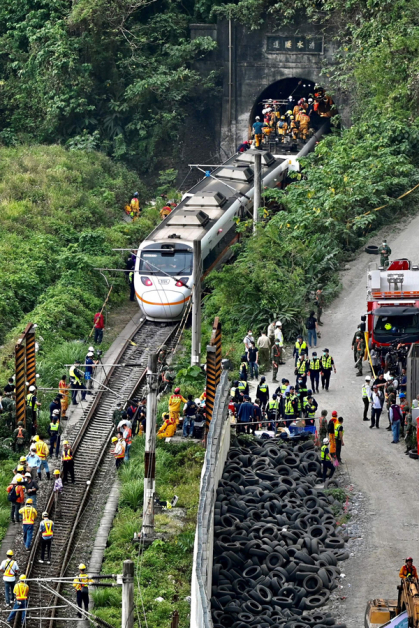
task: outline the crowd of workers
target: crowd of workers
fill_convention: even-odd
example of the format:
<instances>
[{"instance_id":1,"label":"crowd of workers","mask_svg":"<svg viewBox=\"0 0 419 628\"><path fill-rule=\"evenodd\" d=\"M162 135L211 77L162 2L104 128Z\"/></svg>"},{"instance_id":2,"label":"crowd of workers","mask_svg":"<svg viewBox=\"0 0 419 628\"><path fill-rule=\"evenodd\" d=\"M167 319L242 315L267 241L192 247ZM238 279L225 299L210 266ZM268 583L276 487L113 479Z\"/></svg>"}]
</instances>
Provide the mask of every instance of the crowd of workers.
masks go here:
<instances>
[{"instance_id":1,"label":"crowd of workers","mask_svg":"<svg viewBox=\"0 0 419 628\"><path fill-rule=\"evenodd\" d=\"M313 93L307 98L300 98L297 102L291 94L287 101L282 101L270 99L263 102L262 117L256 116L252 129L252 134L256 148L261 147L264 139L275 137L281 143L295 143L299 140L306 142L325 119L330 118L337 114L337 109L330 95L326 94L323 87L316 85ZM250 142L246 141L238 149L242 152L250 147Z\"/></svg>"}]
</instances>

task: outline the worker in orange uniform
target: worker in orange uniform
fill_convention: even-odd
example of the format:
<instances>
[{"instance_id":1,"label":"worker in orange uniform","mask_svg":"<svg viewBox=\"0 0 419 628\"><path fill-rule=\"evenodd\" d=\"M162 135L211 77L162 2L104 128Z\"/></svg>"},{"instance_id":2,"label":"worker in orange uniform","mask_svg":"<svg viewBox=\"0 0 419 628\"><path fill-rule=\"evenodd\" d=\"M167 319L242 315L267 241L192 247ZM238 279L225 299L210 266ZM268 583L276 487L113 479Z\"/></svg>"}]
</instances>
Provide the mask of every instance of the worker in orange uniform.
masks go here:
<instances>
[{"instance_id":1,"label":"worker in orange uniform","mask_svg":"<svg viewBox=\"0 0 419 628\"><path fill-rule=\"evenodd\" d=\"M408 557L405 562L405 564L400 570L399 575L400 579L413 578L417 579L418 578L418 574L416 568L413 564L413 559L412 557Z\"/></svg>"},{"instance_id":2,"label":"worker in orange uniform","mask_svg":"<svg viewBox=\"0 0 419 628\"><path fill-rule=\"evenodd\" d=\"M47 460L49 453L49 448L47 444L36 434L33 439L35 444L36 449L36 453L40 459L41 462L38 468L38 474L39 480L41 480L42 470L44 468L48 480L50 480L51 476Z\"/></svg>"},{"instance_id":3,"label":"worker in orange uniform","mask_svg":"<svg viewBox=\"0 0 419 628\"><path fill-rule=\"evenodd\" d=\"M336 456L336 445L335 432L336 426L338 419L338 415L337 411L332 411L332 417L329 422L328 425L329 450L330 454L334 457Z\"/></svg>"},{"instance_id":4,"label":"worker in orange uniform","mask_svg":"<svg viewBox=\"0 0 419 628\"><path fill-rule=\"evenodd\" d=\"M294 117L294 115L292 115L289 117L290 121L290 133L292 137L292 139L296 141L298 137L298 133L299 129L298 130L298 125Z\"/></svg>"},{"instance_id":5,"label":"worker in orange uniform","mask_svg":"<svg viewBox=\"0 0 419 628\"><path fill-rule=\"evenodd\" d=\"M130 207L130 215L133 220L134 220L139 217L140 213L139 194L138 192L134 192L132 200L131 198Z\"/></svg>"},{"instance_id":6,"label":"worker in orange uniform","mask_svg":"<svg viewBox=\"0 0 419 628\"><path fill-rule=\"evenodd\" d=\"M49 566L51 563L51 546L53 538L54 532L54 525L53 521L49 517L48 512L44 512L42 515L43 519L40 525L39 529L41 536L41 559L37 562L44 563L45 555L46 553L46 561Z\"/></svg>"},{"instance_id":7,"label":"worker in orange uniform","mask_svg":"<svg viewBox=\"0 0 419 628\"><path fill-rule=\"evenodd\" d=\"M163 220L171 213L172 209L172 207L171 206L167 204L160 210L160 216L161 220Z\"/></svg>"},{"instance_id":8,"label":"worker in orange uniform","mask_svg":"<svg viewBox=\"0 0 419 628\"><path fill-rule=\"evenodd\" d=\"M71 477L72 483L75 483L74 466L73 452L67 440L63 442L63 449L61 458L63 467L63 484L67 484L68 478L69 473Z\"/></svg>"},{"instance_id":9,"label":"worker in orange uniform","mask_svg":"<svg viewBox=\"0 0 419 628\"><path fill-rule=\"evenodd\" d=\"M163 413L162 417L163 419L163 423L157 434L157 438L170 438L174 436L176 432L176 419L170 417L169 413Z\"/></svg>"},{"instance_id":10,"label":"worker in orange uniform","mask_svg":"<svg viewBox=\"0 0 419 628\"><path fill-rule=\"evenodd\" d=\"M63 375L60 381L58 386L61 397L61 419L67 419L66 412L68 408L69 402L69 392L70 388L67 383L66 379L66 375Z\"/></svg>"},{"instance_id":11,"label":"worker in orange uniform","mask_svg":"<svg viewBox=\"0 0 419 628\"><path fill-rule=\"evenodd\" d=\"M14 523L20 521L19 510L24 502L25 492L23 484L23 477L19 474L15 476L15 477L11 484L7 487L8 499L11 503L11 521Z\"/></svg>"},{"instance_id":12,"label":"worker in orange uniform","mask_svg":"<svg viewBox=\"0 0 419 628\"><path fill-rule=\"evenodd\" d=\"M306 141L308 136L310 125L310 118L306 113L304 110L300 112L299 117L299 126L300 138L305 141Z\"/></svg>"},{"instance_id":13,"label":"worker in orange uniform","mask_svg":"<svg viewBox=\"0 0 419 628\"><path fill-rule=\"evenodd\" d=\"M88 612L89 608L89 593L88 586L93 583L93 581L86 572L86 565L82 563L78 566L79 570L79 575L74 578L73 582L73 586L76 591L77 600L77 604L80 610L82 610L84 604L85 611ZM83 615L79 612L76 614L79 618Z\"/></svg>"},{"instance_id":14,"label":"worker in orange uniform","mask_svg":"<svg viewBox=\"0 0 419 628\"><path fill-rule=\"evenodd\" d=\"M168 407L169 413L170 418L175 420L177 426L179 424L180 414L180 407L182 403L187 403L187 401L180 393L180 389L178 386L174 391L174 392L169 399Z\"/></svg>"},{"instance_id":15,"label":"worker in orange uniform","mask_svg":"<svg viewBox=\"0 0 419 628\"><path fill-rule=\"evenodd\" d=\"M118 436L112 438L112 443L114 446L110 453L114 456L115 461L115 465L117 469L121 466L124 460L126 446L122 436L122 432L118 432Z\"/></svg>"},{"instance_id":16,"label":"worker in orange uniform","mask_svg":"<svg viewBox=\"0 0 419 628\"><path fill-rule=\"evenodd\" d=\"M277 124L277 131L280 137L281 141L283 141L283 140L286 135L288 130L288 126L285 115L282 115L280 119Z\"/></svg>"},{"instance_id":17,"label":"worker in orange uniform","mask_svg":"<svg viewBox=\"0 0 419 628\"><path fill-rule=\"evenodd\" d=\"M14 586L13 592L15 599L13 609L9 615L6 621L12 625L18 610L23 611L19 613L19 618L22 624L25 625L26 612L25 609L27 608L29 591L29 586L25 583L26 575L22 574L19 578L19 582Z\"/></svg>"},{"instance_id":18,"label":"worker in orange uniform","mask_svg":"<svg viewBox=\"0 0 419 628\"><path fill-rule=\"evenodd\" d=\"M29 498L26 502L25 506L18 511L23 516L23 538L25 546L27 551L30 551L30 548L33 536L34 522L37 516L37 512L33 505L33 499Z\"/></svg>"}]
</instances>

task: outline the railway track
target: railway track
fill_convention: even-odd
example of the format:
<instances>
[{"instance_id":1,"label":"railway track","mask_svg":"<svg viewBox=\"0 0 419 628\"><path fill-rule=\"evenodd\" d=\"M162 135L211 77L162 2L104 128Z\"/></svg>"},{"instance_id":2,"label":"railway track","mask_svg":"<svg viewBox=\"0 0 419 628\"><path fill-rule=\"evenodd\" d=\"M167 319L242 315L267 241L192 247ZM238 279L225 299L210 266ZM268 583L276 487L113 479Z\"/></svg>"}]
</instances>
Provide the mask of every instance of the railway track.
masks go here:
<instances>
[{"instance_id":1,"label":"railway track","mask_svg":"<svg viewBox=\"0 0 419 628\"><path fill-rule=\"evenodd\" d=\"M103 467L107 467L109 459L109 442L113 433L112 414L118 399L112 391L116 392L126 400L134 398L145 385L146 368L149 353L156 351L164 344L173 350L177 344L184 325L175 323L161 324L143 320L129 339L125 341L115 362L134 366L111 367L103 383L106 388L96 393L85 416L72 436L75 468L75 484L66 484L61 497L61 518L55 517L52 489L46 508L54 522L54 536L52 544L51 565L39 563L41 546L38 530L34 534L34 540L26 566L27 577L31 579L56 578L65 576L67 568L73 556L77 530L82 517L86 518L91 498L91 490L96 477L101 482L112 477L112 466L104 478ZM55 606L56 597L33 582L31 587L30 608L38 607ZM49 616L44 609L42 616L51 618L48 622L42 621L43 625L49 624L51 628L54 622L55 612L51 610ZM30 619L30 614L27 620L28 625L40 625L39 619ZM52 585L58 593L61 588L61 583ZM111 485L104 482L104 490ZM93 531L95 521L91 521ZM32 614L39 617L38 611Z\"/></svg>"}]
</instances>

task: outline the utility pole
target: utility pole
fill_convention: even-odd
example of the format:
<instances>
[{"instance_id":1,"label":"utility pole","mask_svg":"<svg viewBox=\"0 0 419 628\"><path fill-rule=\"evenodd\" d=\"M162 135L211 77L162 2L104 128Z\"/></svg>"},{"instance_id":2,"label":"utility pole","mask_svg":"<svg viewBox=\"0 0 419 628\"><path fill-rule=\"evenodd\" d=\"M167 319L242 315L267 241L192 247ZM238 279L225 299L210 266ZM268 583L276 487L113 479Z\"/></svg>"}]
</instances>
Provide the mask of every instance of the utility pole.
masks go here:
<instances>
[{"instance_id":1,"label":"utility pole","mask_svg":"<svg viewBox=\"0 0 419 628\"><path fill-rule=\"evenodd\" d=\"M201 251L201 241L196 239L193 243L194 266L193 271L192 306L192 339L191 362L191 366L195 365L199 366L200 362L201 346L201 272L202 268Z\"/></svg>"},{"instance_id":2,"label":"utility pole","mask_svg":"<svg viewBox=\"0 0 419 628\"><path fill-rule=\"evenodd\" d=\"M143 517L143 525L141 535L144 538L150 537L154 531L154 504L155 482L155 465L156 431L157 397L158 384L157 361L158 357L156 353L151 353L148 358L147 377L148 391L147 402L146 425L145 454L144 462L145 466L144 475L144 494Z\"/></svg>"},{"instance_id":3,"label":"utility pole","mask_svg":"<svg viewBox=\"0 0 419 628\"><path fill-rule=\"evenodd\" d=\"M134 624L134 563L130 560L125 560L123 564L122 591L122 628L133 628Z\"/></svg>"},{"instance_id":4,"label":"utility pole","mask_svg":"<svg viewBox=\"0 0 419 628\"><path fill-rule=\"evenodd\" d=\"M253 232L255 235L257 226L258 218L258 211L261 205L261 166L261 153L255 150L254 155L254 188L253 221Z\"/></svg>"}]
</instances>

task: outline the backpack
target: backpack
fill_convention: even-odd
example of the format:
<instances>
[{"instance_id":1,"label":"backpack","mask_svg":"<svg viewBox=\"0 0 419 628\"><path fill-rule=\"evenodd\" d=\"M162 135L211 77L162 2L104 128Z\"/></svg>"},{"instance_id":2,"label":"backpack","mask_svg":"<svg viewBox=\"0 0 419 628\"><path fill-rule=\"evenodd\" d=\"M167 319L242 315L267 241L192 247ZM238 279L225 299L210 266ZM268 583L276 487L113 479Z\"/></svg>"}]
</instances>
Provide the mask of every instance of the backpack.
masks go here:
<instances>
[{"instance_id":1,"label":"backpack","mask_svg":"<svg viewBox=\"0 0 419 628\"><path fill-rule=\"evenodd\" d=\"M392 407L393 415L393 422L396 421L401 421L402 419L402 413L400 409L397 405L393 405Z\"/></svg>"},{"instance_id":2,"label":"backpack","mask_svg":"<svg viewBox=\"0 0 419 628\"><path fill-rule=\"evenodd\" d=\"M24 443L24 435L23 428L19 427L18 430L18 432L16 438L16 443L20 445Z\"/></svg>"},{"instance_id":3,"label":"backpack","mask_svg":"<svg viewBox=\"0 0 419 628\"><path fill-rule=\"evenodd\" d=\"M13 486L11 490L8 494L8 501L15 503L17 501L18 497L16 490L16 486Z\"/></svg>"},{"instance_id":4,"label":"backpack","mask_svg":"<svg viewBox=\"0 0 419 628\"><path fill-rule=\"evenodd\" d=\"M311 330L315 329L315 322L313 317L309 317L306 322L306 328L307 330Z\"/></svg>"}]
</instances>

